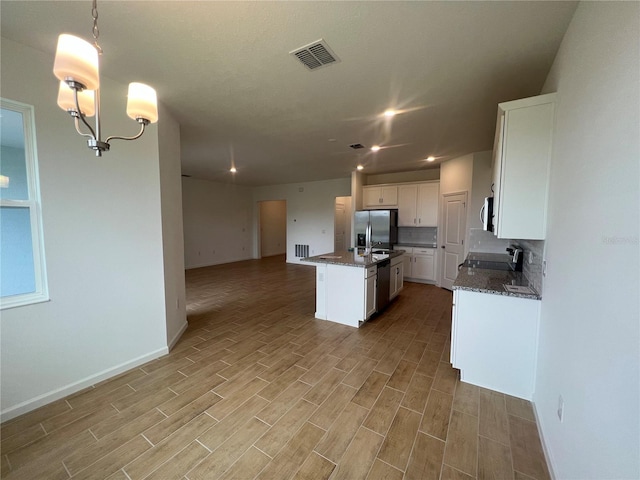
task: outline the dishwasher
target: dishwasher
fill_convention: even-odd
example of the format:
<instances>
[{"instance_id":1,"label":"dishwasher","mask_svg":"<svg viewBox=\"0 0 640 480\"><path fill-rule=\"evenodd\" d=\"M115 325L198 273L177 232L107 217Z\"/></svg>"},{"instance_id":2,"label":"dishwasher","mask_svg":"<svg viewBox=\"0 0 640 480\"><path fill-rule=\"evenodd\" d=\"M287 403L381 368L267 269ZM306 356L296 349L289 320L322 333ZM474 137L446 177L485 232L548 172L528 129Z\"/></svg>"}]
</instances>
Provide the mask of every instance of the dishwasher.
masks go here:
<instances>
[{"instance_id":1,"label":"dishwasher","mask_svg":"<svg viewBox=\"0 0 640 480\"><path fill-rule=\"evenodd\" d=\"M387 259L377 264L377 274L376 297L376 311L380 312L389 304L390 286L390 259Z\"/></svg>"}]
</instances>

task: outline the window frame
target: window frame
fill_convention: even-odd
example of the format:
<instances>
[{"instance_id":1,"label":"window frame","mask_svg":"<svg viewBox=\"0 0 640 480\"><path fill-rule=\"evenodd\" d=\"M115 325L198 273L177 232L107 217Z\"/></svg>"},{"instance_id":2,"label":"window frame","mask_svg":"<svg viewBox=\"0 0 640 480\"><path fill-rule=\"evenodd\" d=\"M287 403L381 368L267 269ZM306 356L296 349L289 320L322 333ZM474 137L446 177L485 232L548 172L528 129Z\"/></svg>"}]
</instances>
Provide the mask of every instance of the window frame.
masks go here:
<instances>
[{"instance_id":1,"label":"window frame","mask_svg":"<svg viewBox=\"0 0 640 480\"><path fill-rule=\"evenodd\" d=\"M30 105L0 97L0 108L14 111L22 115L24 138L24 146L28 191L28 200L14 200L0 199L0 207L25 208L29 210L32 244L35 291L27 293L0 297L0 310L29 305L49 301L49 297L45 258L42 219L37 148L35 129L34 107Z\"/></svg>"}]
</instances>

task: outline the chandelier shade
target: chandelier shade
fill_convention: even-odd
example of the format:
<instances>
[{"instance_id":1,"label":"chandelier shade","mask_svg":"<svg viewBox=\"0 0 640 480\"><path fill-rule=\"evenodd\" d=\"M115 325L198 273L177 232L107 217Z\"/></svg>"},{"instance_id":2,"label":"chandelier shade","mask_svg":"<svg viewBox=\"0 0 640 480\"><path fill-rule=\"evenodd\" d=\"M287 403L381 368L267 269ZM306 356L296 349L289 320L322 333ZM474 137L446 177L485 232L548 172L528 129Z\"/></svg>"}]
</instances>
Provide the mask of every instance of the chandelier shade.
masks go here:
<instances>
[{"instance_id":1,"label":"chandelier shade","mask_svg":"<svg viewBox=\"0 0 640 480\"><path fill-rule=\"evenodd\" d=\"M58 41L53 71L55 76L60 80L67 81L72 81L82 85L83 88L89 90L97 90L99 86L98 52L94 46L88 42L78 37L68 34L62 34L58 37Z\"/></svg>"},{"instance_id":2,"label":"chandelier shade","mask_svg":"<svg viewBox=\"0 0 640 480\"><path fill-rule=\"evenodd\" d=\"M69 112L74 112L79 113L75 100L74 90L68 86L67 82L60 81L57 103L60 108ZM81 112L87 117L93 117L95 113L95 93L91 90L84 90L78 93L78 100Z\"/></svg>"},{"instance_id":3,"label":"chandelier shade","mask_svg":"<svg viewBox=\"0 0 640 480\"><path fill-rule=\"evenodd\" d=\"M140 118L146 120L151 123L155 123L158 121L157 100L156 90L145 84L133 82L129 84L128 92L127 115L132 119L136 120Z\"/></svg>"}]
</instances>

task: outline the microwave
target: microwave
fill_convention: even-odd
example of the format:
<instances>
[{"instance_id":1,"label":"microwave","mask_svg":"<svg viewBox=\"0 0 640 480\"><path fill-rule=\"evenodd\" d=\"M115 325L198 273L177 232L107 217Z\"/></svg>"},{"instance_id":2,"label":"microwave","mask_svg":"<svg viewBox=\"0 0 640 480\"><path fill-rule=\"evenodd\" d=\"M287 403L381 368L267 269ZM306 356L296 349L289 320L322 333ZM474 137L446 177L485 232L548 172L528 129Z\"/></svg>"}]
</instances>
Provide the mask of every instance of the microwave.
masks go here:
<instances>
[{"instance_id":1,"label":"microwave","mask_svg":"<svg viewBox=\"0 0 640 480\"><path fill-rule=\"evenodd\" d=\"M494 232L493 217L494 197L486 197L482 208L480 214L483 226L483 230L491 232Z\"/></svg>"}]
</instances>

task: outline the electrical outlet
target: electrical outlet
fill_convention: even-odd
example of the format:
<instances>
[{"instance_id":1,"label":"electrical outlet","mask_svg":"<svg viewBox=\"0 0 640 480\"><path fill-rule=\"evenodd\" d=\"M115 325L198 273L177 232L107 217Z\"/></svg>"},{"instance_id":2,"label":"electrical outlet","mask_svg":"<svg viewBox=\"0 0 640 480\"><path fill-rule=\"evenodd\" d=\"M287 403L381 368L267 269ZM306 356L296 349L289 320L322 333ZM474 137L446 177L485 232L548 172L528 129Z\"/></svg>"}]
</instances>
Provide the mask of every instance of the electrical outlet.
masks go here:
<instances>
[{"instance_id":1,"label":"electrical outlet","mask_svg":"<svg viewBox=\"0 0 640 480\"><path fill-rule=\"evenodd\" d=\"M528 263L531 264L533 263L534 259L534 255L532 251L529 251L528 259Z\"/></svg>"},{"instance_id":2,"label":"electrical outlet","mask_svg":"<svg viewBox=\"0 0 640 480\"><path fill-rule=\"evenodd\" d=\"M543 260L542 276L545 277L546 277L547 271L547 261L545 260Z\"/></svg>"},{"instance_id":3,"label":"electrical outlet","mask_svg":"<svg viewBox=\"0 0 640 480\"><path fill-rule=\"evenodd\" d=\"M557 413L560 423L564 422L563 421L564 407L564 401L562 395L560 395L558 401L558 406Z\"/></svg>"}]
</instances>

